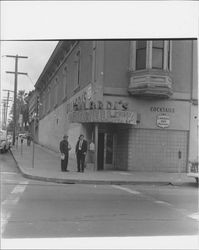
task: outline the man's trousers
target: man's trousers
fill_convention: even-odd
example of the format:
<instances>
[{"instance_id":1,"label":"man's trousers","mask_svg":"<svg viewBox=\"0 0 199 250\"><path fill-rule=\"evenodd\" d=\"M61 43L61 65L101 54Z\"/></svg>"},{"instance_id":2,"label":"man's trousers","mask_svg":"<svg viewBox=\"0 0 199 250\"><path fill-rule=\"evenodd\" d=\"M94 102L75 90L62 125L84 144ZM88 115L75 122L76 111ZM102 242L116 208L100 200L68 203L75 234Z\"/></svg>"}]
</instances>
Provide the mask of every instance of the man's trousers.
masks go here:
<instances>
[{"instance_id":1,"label":"man's trousers","mask_svg":"<svg viewBox=\"0 0 199 250\"><path fill-rule=\"evenodd\" d=\"M64 160L61 160L61 171L67 171L68 161L68 154L65 154L65 156Z\"/></svg>"},{"instance_id":2,"label":"man's trousers","mask_svg":"<svg viewBox=\"0 0 199 250\"><path fill-rule=\"evenodd\" d=\"M85 160L85 154L83 154L79 152L77 154L77 166L78 172L84 172Z\"/></svg>"}]
</instances>

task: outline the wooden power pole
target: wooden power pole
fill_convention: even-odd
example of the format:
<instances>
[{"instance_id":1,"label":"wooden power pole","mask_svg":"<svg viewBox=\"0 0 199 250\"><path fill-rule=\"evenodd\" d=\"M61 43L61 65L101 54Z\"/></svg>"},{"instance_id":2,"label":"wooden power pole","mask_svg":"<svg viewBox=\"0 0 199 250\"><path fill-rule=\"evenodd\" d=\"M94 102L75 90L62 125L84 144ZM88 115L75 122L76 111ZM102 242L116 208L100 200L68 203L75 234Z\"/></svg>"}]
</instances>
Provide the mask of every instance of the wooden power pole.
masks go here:
<instances>
[{"instance_id":1,"label":"wooden power pole","mask_svg":"<svg viewBox=\"0 0 199 250\"><path fill-rule=\"evenodd\" d=\"M16 110L17 98L17 82L18 74L24 75L28 75L27 73L19 72L18 71L18 59L22 59L21 58L25 59L29 58L27 56L23 56L15 55L17 56L10 55L6 55L6 57L15 58L15 70L14 72L8 71L6 71L6 73L10 73L15 75L14 88L14 115L13 113L14 117L14 121L13 136L13 145L15 145L16 128L17 124Z\"/></svg>"}]
</instances>

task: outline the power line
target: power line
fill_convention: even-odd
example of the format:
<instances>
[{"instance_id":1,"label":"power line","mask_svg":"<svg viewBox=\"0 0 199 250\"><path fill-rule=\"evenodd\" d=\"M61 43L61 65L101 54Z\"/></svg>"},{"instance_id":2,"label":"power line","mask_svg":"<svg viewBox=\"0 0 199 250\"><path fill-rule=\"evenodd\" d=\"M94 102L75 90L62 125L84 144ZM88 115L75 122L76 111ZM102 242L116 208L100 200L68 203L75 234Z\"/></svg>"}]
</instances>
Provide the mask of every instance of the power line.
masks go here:
<instances>
[{"instance_id":1,"label":"power line","mask_svg":"<svg viewBox=\"0 0 199 250\"><path fill-rule=\"evenodd\" d=\"M33 86L34 86L34 84L30 76L29 75L28 73L27 76Z\"/></svg>"}]
</instances>

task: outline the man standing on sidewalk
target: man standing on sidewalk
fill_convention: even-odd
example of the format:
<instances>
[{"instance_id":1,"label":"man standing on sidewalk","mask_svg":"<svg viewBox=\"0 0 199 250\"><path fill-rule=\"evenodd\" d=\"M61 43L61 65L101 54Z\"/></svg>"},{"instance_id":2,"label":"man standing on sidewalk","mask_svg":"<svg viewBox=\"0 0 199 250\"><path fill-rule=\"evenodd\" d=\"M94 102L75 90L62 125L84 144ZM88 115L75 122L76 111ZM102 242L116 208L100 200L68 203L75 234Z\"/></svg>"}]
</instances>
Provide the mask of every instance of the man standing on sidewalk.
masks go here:
<instances>
[{"instance_id":1,"label":"man standing on sidewalk","mask_svg":"<svg viewBox=\"0 0 199 250\"><path fill-rule=\"evenodd\" d=\"M63 139L60 143L61 160L61 171L68 171L67 168L68 164L68 160L69 150L72 148L69 145L68 141L68 137L69 136L65 135L64 134Z\"/></svg>"},{"instance_id":2,"label":"man standing on sidewalk","mask_svg":"<svg viewBox=\"0 0 199 250\"><path fill-rule=\"evenodd\" d=\"M84 140L84 135L80 135L79 138L79 139L76 145L76 150L77 164L78 172L84 172L85 160L87 149L87 142L88 141Z\"/></svg>"}]
</instances>

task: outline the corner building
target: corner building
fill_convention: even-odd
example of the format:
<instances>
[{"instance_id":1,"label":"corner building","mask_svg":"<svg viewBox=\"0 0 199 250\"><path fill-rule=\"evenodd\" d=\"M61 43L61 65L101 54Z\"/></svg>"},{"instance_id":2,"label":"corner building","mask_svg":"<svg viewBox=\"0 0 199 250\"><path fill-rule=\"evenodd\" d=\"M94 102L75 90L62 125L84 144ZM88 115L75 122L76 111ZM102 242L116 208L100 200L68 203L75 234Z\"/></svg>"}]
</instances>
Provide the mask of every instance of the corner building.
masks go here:
<instances>
[{"instance_id":1,"label":"corner building","mask_svg":"<svg viewBox=\"0 0 199 250\"><path fill-rule=\"evenodd\" d=\"M75 158L75 145L79 135L83 132L88 142L89 148L86 160L92 170L118 170L176 172L187 172L188 160L193 160L197 158L198 103L197 98L197 40L98 40L94 41L88 40L68 40L59 42L46 65L35 86L41 104L39 110L39 122L35 132L38 136L39 143L49 148L59 151L59 143L63 135L68 133L71 146L70 157Z\"/></svg>"}]
</instances>

